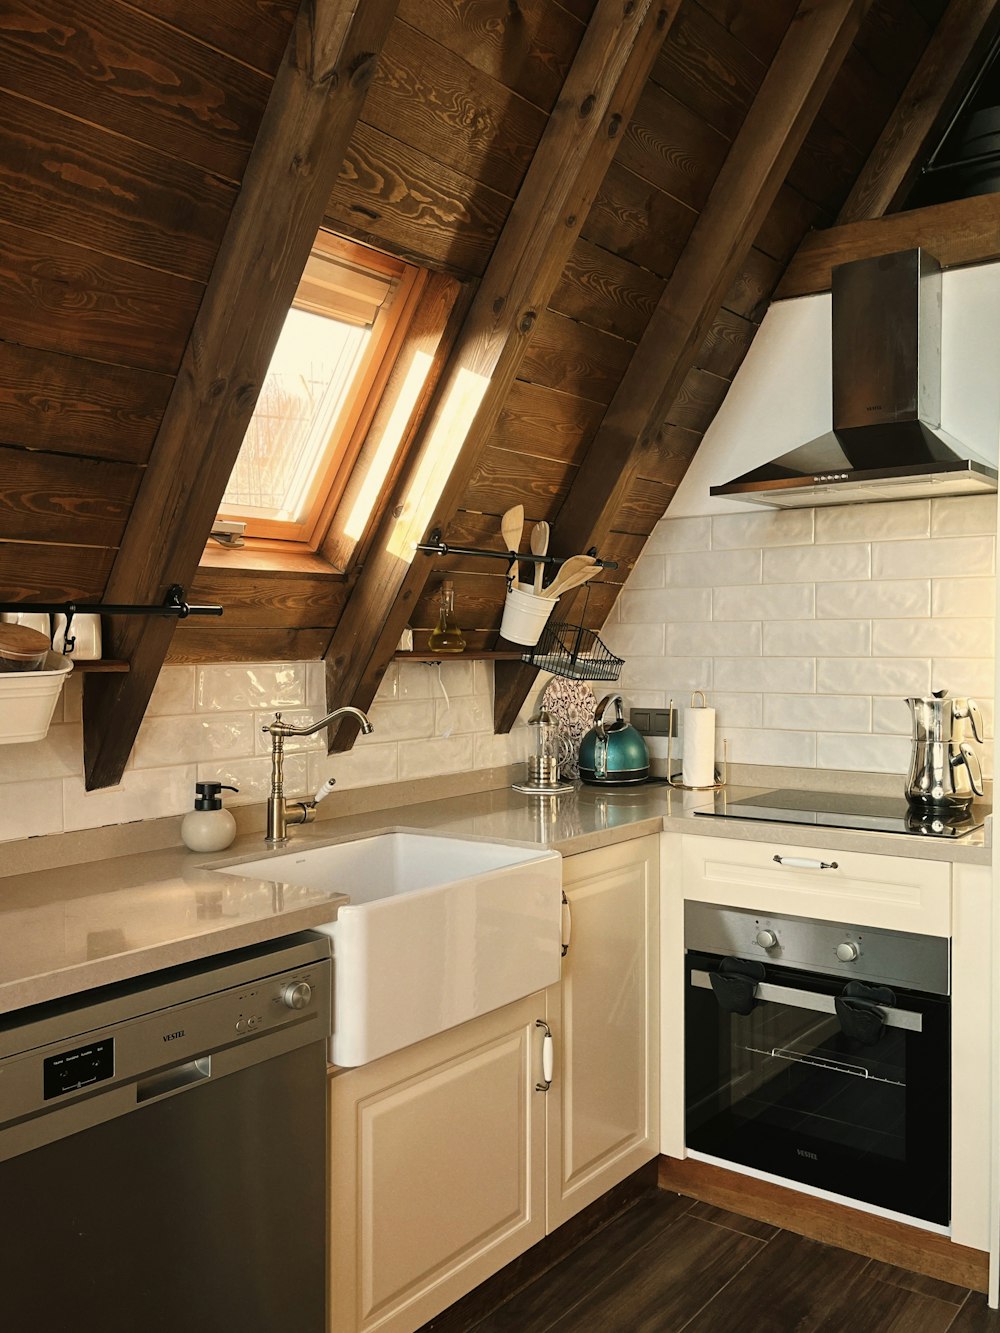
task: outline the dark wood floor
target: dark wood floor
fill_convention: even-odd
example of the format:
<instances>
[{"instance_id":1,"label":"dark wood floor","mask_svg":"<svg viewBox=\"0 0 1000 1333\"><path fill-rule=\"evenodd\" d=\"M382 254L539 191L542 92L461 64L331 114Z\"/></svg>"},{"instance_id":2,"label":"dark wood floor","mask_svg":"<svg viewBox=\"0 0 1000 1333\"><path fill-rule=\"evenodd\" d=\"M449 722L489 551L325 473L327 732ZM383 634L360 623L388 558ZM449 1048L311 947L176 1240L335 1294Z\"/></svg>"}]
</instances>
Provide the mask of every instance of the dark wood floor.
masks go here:
<instances>
[{"instance_id":1,"label":"dark wood floor","mask_svg":"<svg viewBox=\"0 0 1000 1333\"><path fill-rule=\"evenodd\" d=\"M657 1191L639 1202L486 1317L467 1323L469 1333L731 1333L954 1333L1000 1333L1000 1315L988 1309L984 1295L855 1255L666 1191Z\"/></svg>"}]
</instances>

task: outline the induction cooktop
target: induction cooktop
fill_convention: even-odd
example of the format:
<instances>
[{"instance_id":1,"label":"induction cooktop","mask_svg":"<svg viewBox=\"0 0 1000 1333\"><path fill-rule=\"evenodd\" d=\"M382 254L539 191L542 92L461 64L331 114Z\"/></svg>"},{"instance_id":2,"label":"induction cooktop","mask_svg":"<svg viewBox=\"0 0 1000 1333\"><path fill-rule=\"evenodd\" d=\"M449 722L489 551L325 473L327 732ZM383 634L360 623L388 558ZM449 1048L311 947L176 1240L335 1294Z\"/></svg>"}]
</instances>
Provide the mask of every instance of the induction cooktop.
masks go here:
<instances>
[{"instance_id":1,"label":"induction cooktop","mask_svg":"<svg viewBox=\"0 0 1000 1333\"><path fill-rule=\"evenodd\" d=\"M693 810L694 815L765 822L787 823L920 836L943 837L961 837L982 826L990 808L981 804L959 812L926 812L912 806L902 797L873 796L801 790L774 790L735 800L728 799L724 791L717 793L713 805Z\"/></svg>"}]
</instances>

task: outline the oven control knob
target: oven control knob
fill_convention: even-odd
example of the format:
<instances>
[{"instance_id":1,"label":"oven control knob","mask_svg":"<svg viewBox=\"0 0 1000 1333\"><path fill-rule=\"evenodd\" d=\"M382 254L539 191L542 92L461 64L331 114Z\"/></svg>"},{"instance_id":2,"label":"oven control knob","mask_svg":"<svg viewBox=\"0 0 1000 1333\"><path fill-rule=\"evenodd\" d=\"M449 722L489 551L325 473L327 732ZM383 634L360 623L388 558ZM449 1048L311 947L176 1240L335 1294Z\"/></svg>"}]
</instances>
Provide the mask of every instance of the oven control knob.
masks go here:
<instances>
[{"instance_id":1,"label":"oven control knob","mask_svg":"<svg viewBox=\"0 0 1000 1333\"><path fill-rule=\"evenodd\" d=\"M294 1010L301 1010L308 1006L312 997L312 989L308 982L304 981L290 983L285 986L281 994L281 1001L287 1007Z\"/></svg>"},{"instance_id":2,"label":"oven control knob","mask_svg":"<svg viewBox=\"0 0 1000 1333\"><path fill-rule=\"evenodd\" d=\"M755 938L755 943L762 948L766 950L770 950L776 946L778 942L776 934L771 930L763 928L757 931Z\"/></svg>"},{"instance_id":3,"label":"oven control knob","mask_svg":"<svg viewBox=\"0 0 1000 1333\"><path fill-rule=\"evenodd\" d=\"M860 954L859 946L854 941L844 941L837 946L836 951L837 958L842 962L853 962L857 960Z\"/></svg>"}]
</instances>

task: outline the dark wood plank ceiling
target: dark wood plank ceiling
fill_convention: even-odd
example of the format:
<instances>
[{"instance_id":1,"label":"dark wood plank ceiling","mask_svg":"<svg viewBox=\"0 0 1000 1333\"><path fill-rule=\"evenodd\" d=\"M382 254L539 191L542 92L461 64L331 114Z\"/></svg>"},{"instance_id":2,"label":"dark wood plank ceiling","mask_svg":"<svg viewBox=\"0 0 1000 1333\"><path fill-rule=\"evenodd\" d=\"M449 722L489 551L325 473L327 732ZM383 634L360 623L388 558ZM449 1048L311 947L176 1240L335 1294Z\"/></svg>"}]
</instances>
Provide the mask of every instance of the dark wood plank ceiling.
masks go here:
<instances>
[{"instance_id":1,"label":"dark wood plank ceiling","mask_svg":"<svg viewBox=\"0 0 1000 1333\"><path fill-rule=\"evenodd\" d=\"M328 669L339 702L370 697L392 647L350 612L355 592L369 588L389 493L346 569L318 559L271 571L218 554L194 573L235 427L217 436L185 388L192 355L199 374L219 356L224 331L191 337L229 250L259 243L233 206L254 199L262 238L284 184L243 180L261 134L279 112L272 90L299 7L297 0L10 0L0 35L0 329L0 598L99 599L111 585L153 598L180 580L194 598L222 600L226 617L142 634L115 625L113 638L135 672L88 688L89 785L112 782L123 766L160 662L322 657L334 641ZM574 224L575 240L558 262L491 420L436 514L451 541L499 547L499 515L513 502L552 524L558 550L561 517L579 477L616 469L602 428L790 28L817 8L807 0L677 0L649 7L662 41ZM455 279L463 290L450 336L461 349L460 326L529 185L596 6L595 0L398 0L374 72L321 210L327 227ZM706 334L659 414L655 441L630 474L601 550L620 566L574 604L575 615L599 628L723 398L771 298L804 237L824 237L891 122L945 12L993 21L983 0L858 0L859 28L753 236L744 236L731 282L705 318ZM420 557L405 582L405 615L420 636L431 626L436 583L452 576L471 647L495 647L503 594L502 565ZM164 475L180 471L162 558L149 556ZM306 0L302 32L334 23L354 8L344 0ZM960 83L970 59L938 50L932 59ZM277 309L283 288L278 281L261 292L262 307ZM253 392L227 403L238 420ZM987 201L981 225L997 230ZM177 448L186 425L194 443ZM387 601L394 625L402 604Z\"/></svg>"}]
</instances>

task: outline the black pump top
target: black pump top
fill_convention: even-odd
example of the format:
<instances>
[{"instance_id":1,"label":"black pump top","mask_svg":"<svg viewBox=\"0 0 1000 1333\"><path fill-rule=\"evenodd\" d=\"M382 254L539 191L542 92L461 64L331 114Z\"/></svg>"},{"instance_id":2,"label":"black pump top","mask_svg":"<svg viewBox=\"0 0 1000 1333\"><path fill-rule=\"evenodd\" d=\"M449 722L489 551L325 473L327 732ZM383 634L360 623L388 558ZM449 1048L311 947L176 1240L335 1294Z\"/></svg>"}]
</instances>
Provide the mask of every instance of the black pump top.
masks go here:
<instances>
[{"instance_id":1,"label":"black pump top","mask_svg":"<svg viewBox=\"0 0 1000 1333\"><path fill-rule=\"evenodd\" d=\"M221 810L222 804L221 791L225 789L236 792L240 790L234 786L213 781L195 783L197 795L194 804L194 810L204 811Z\"/></svg>"}]
</instances>

